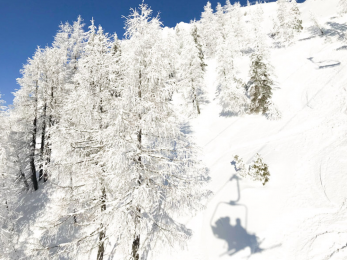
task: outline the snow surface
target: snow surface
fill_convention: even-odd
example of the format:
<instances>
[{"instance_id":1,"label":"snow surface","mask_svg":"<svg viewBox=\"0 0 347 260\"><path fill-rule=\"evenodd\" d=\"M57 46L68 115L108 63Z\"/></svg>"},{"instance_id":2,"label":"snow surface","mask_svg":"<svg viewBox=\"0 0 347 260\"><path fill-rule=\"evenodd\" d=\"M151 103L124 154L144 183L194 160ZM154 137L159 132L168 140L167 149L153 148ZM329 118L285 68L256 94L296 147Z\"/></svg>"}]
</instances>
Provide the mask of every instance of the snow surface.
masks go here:
<instances>
[{"instance_id":1,"label":"snow surface","mask_svg":"<svg viewBox=\"0 0 347 260\"><path fill-rule=\"evenodd\" d=\"M299 6L303 16L305 29L295 44L286 48L271 48L271 61L275 69L277 85L274 94L274 102L282 113L282 119L275 121L271 121L262 116L250 115L239 117L220 116L221 109L215 96L217 85L216 60L208 60L206 78L208 102L202 107L202 114L191 122L191 133L203 150L203 161L209 169L212 180L209 187L215 193L207 204L207 208L197 216L186 220L188 227L192 229L194 234L185 251L178 251L170 254L166 252L155 259L200 259L204 260L225 259L252 259L256 260L287 259L333 259L347 259L347 211L345 202L347 197L347 108L346 103L347 83L347 42L343 38L347 30L346 17L337 16L337 0L309 0ZM256 153L261 153L270 170L270 181L265 185L237 178L235 169L232 163L234 155L240 155L246 163L250 163ZM321 37L315 34L311 27L310 12L314 13L320 23L324 28L325 36ZM270 29L270 20L276 13L276 3L263 4L266 19L264 24ZM242 74L248 73L248 67L246 63L239 69Z\"/></svg>"}]
</instances>

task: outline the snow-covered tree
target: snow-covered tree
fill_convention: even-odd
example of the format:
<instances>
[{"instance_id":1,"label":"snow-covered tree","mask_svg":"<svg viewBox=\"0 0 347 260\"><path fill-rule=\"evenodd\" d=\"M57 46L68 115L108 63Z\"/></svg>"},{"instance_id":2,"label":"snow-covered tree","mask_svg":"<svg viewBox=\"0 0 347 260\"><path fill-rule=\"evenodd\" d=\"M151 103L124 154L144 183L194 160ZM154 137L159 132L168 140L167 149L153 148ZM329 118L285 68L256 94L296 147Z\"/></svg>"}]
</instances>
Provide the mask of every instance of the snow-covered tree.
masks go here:
<instances>
[{"instance_id":1,"label":"snow-covered tree","mask_svg":"<svg viewBox=\"0 0 347 260\"><path fill-rule=\"evenodd\" d=\"M11 176L7 166L8 164L8 160L4 146L3 140L0 139L0 241L1 245L0 250L0 259L8 260L13 259L18 259L16 255L16 248L15 240L17 235L15 230L16 216L15 208L17 207L16 202L14 199L17 195L16 191L15 176ZM4 119L0 119L2 123Z\"/></svg>"},{"instance_id":2,"label":"snow-covered tree","mask_svg":"<svg viewBox=\"0 0 347 260\"><path fill-rule=\"evenodd\" d=\"M28 191L34 187L32 179L32 171L30 161L33 159L30 157L31 145L30 147L31 134L27 129L31 129L31 125L26 121L23 122L23 117L14 109L7 112L7 116L3 118L2 123L3 141L2 145L5 152L6 158L6 164L3 169L11 176L16 177L16 185L19 190ZM29 182L28 180L32 180Z\"/></svg>"},{"instance_id":3,"label":"snow-covered tree","mask_svg":"<svg viewBox=\"0 0 347 260\"><path fill-rule=\"evenodd\" d=\"M280 27L286 27L287 25L287 20L289 5L287 0L277 0L277 16Z\"/></svg>"},{"instance_id":4,"label":"snow-covered tree","mask_svg":"<svg viewBox=\"0 0 347 260\"><path fill-rule=\"evenodd\" d=\"M232 113L241 114L245 112L247 108L247 99L243 82L237 75L236 66L234 65L236 57L240 54L240 51L244 44L241 34L242 26L242 20L240 14L240 6L238 2L233 5L232 6L228 0L223 8L219 2L217 5L215 18L218 35L216 42L216 56L218 63L217 71L218 73L218 78L220 86L218 95L223 109L221 113Z\"/></svg>"},{"instance_id":5,"label":"snow-covered tree","mask_svg":"<svg viewBox=\"0 0 347 260\"><path fill-rule=\"evenodd\" d=\"M258 113L260 112L264 114L268 111L268 107L272 96L272 90L274 82L271 75L272 71L271 65L266 62L264 54L257 50L251 56L250 82L248 90L251 100L250 113Z\"/></svg>"},{"instance_id":6,"label":"snow-covered tree","mask_svg":"<svg viewBox=\"0 0 347 260\"><path fill-rule=\"evenodd\" d=\"M111 90L110 88L111 94L111 96L116 97L120 97L122 88L121 85L123 72L122 74L122 68L120 65L121 58L122 52L121 42L118 38L116 33L114 33L113 38L111 54L112 56L112 61L110 67L110 75L109 75Z\"/></svg>"},{"instance_id":7,"label":"snow-covered tree","mask_svg":"<svg viewBox=\"0 0 347 260\"><path fill-rule=\"evenodd\" d=\"M204 56L200 42L200 37L198 33L197 27L195 23L191 23L191 31L186 31L183 29L178 29L180 32L178 36L181 47L180 53L177 64L178 91L182 93L184 98L185 111L189 114L200 114L200 104L201 95L204 90L204 74L206 65L204 61Z\"/></svg>"},{"instance_id":8,"label":"snow-covered tree","mask_svg":"<svg viewBox=\"0 0 347 260\"><path fill-rule=\"evenodd\" d=\"M86 37L87 37L85 32L83 28L84 26L83 19L79 15L77 19L70 28L71 33L69 38L68 45L68 54L69 64L75 71L77 68L77 63L83 52L83 50L85 43Z\"/></svg>"},{"instance_id":9,"label":"snow-covered tree","mask_svg":"<svg viewBox=\"0 0 347 260\"><path fill-rule=\"evenodd\" d=\"M296 0L291 0L290 16L291 20L291 25L294 31L298 33L302 31L303 29L303 27L301 17L301 13L298 7Z\"/></svg>"},{"instance_id":10,"label":"snow-covered tree","mask_svg":"<svg viewBox=\"0 0 347 260\"><path fill-rule=\"evenodd\" d=\"M301 15L299 8L298 8L296 0L290 0L292 1L284 0L277 0L277 21L274 21L274 30L273 34L286 44L292 44L293 40L298 33L302 31L303 27L302 26L302 21L300 17Z\"/></svg>"},{"instance_id":11,"label":"snow-covered tree","mask_svg":"<svg viewBox=\"0 0 347 260\"><path fill-rule=\"evenodd\" d=\"M216 30L216 19L210 2L207 2L206 7L205 5L204 10L201 15L200 24L199 29L202 42L203 49L207 57L210 57L214 55L216 47L215 48L217 37L218 39L218 33Z\"/></svg>"},{"instance_id":12,"label":"snow-covered tree","mask_svg":"<svg viewBox=\"0 0 347 260\"><path fill-rule=\"evenodd\" d=\"M248 175L255 181L261 181L264 186L269 180L270 173L269 172L268 166L265 162L264 164L262 157L257 153L252 163L249 167L249 170Z\"/></svg>"},{"instance_id":13,"label":"snow-covered tree","mask_svg":"<svg viewBox=\"0 0 347 260\"><path fill-rule=\"evenodd\" d=\"M220 86L219 93L218 93L221 106L222 106L222 113L229 113L242 114L246 112L248 103L243 82L237 75L236 69L234 65L235 54L230 48L229 41L225 40L223 43L219 44L219 48L217 52L218 64L217 71L218 69L218 75Z\"/></svg>"},{"instance_id":14,"label":"snow-covered tree","mask_svg":"<svg viewBox=\"0 0 347 260\"><path fill-rule=\"evenodd\" d=\"M30 151L28 155L31 171L33 186L35 190L38 189L38 183L36 177L36 171L39 171L40 179L47 181L52 152L51 148L52 126L58 123L60 118L62 109L65 105L65 101L68 96L72 78L76 70L76 62L79 58L84 41L84 35L82 29L81 18L79 17L72 27L68 23L60 25L60 29L55 37L52 47L47 47L44 49L38 48L33 58L28 60L22 71L22 77L17 80L21 87L15 94L14 108L12 112L13 116L18 118L19 124L24 124L28 125L28 120L32 120L32 127L24 126L22 134L31 135L30 140ZM40 149L36 152L37 144L40 144ZM24 142L24 135L20 139ZM19 127L15 124L14 127Z\"/></svg>"},{"instance_id":15,"label":"snow-covered tree","mask_svg":"<svg viewBox=\"0 0 347 260\"><path fill-rule=\"evenodd\" d=\"M131 259L146 259L150 251L160 247L184 242L190 233L184 226L174 221L173 216L193 212L201 207L201 199L207 194L201 187L205 181L204 172L196 158L196 151L194 145L180 129L179 121L170 101L170 94L175 86L170 78L171 70L171 52L165 48L161 24L157 17L151 18L151 11L145 4L141 4L139 10L135 10L126 20L126 32L127 40L124 45L122 57L125 65L124 86L121 105L122 109L119 121L121 139L114 137L116 131L109 131L109 140L119 140L118 145L112 145L115 141L110 142L109 152L104 158L107 171L115 173L115 178L109 181L114 186L114 192L107 198L117 201L118 210L114 211L119 237L118 244ZM108 158L113 158L111 162Z\"/></svg>"},{"instance_id":16,"label":"snow-covered tree","mask_svg":"<svg viewBox=\"0 0 347 260\"><path fill-rule=\"evenodd\" d=\"M227 27L229 28L230 25L229 24L225 24L227 23L226 18L224 13L224 9L220 3L218 2L216 7L215 18L215 26L216 24L215 30L217 33L217 41L221 40L219 39L221 38L225 39L226 38L229 31L228 32Z\"/></svg>"},{"instance_id":17,"label":"snow-covered tree","mask_svg":"<svg viewBox=\"0 0 347 260\"><path fill-rule=\"evenodd\" d=\"M245 32L245 26L241 9L241 6L239 2L235 2L234 5L231 5L229 0L227 0L225 5L224 7L225 13L226 27L227 34L233 34L234 40L237 44L236 46L234 42L235 49L236 47L239 51L240 50L244 48L248 45L248 39L247 34L243 33Z\"/></svg>"},{"instance_id":18,"label":"snow-covered tree","mask_svg":"<svg viewBox=\"0 0 347 260\"><path fill-rule=\"evenodd\" d=\"M46 181L49 175L52 150L53 126L58 124L62 115L61 112L66 105L66 100L70 95L71 89L74 89L74 84L73 79L76 72L77 72L78 62L82 54L85 43L86 35L83 29L82 17L81 19L80 15L71 27L69 24L62 25L55 38L52 48L46 48L44 57L41 82L44 94L44 103L42 120L41 143L41 147L42 161L43 165L40 170L40 177Z\"/></svg>"},{"instance_id":19,"label":"snow-covered tree","mask_svg":"<svg viewBox=\"0 0 347 260\"><path fill-rule=\"evenodd\" d=\"M237 74L236 66L234 65L235 59L239 54L237 43L234 37L234 34L227 34L225 38L221 37L218 43L217 48L217 58L218 64L217 69L219 84L219 92L218 94L221 106L222 106L222 113L229 113L242 114L246 112L248 106L248 102L247 97L245 91L244 84L240 78Z\"/></svg>"},{"instance_id":20,"label":"snow-covered tree","mask_svg":"<svg viewBox=\"0 0 347 260\"><path fill-rule=\"evenodd\" d=\"M97 33L93 23L88 33L88 41L78 62L73 90L63 111L59 124L51 128L58 133L52 137L52 147L55 151L51 175L52 188L50 198L52 202L43 222L48 229L42 236L47 238L41 248L32 251L36 258L48 259L58 259L62 257L78 258L91 253L96 255L98 260L102 259L109 241L125 256L135 260L146 259L149 253L159 246L182 244L190 234L189 230L182 225L174 221L173 216L194 212L202 207L201 200L210 193L200 187L208 180L204 169L196 158L196 148L186 135L180 131L179 118L171 103L170 98L176 85L172 72L174 55L168 46L158 17L151 18L151 11L144 3L126 19L126 40L121 43L121 55L115 54L115 49L100 27ZM65 235L58 231L71 230L76 236L68 238L62 243L55 239ZM114 95L114 86L120 91L120 95ZM116 69L112 64L118 64L121 70ZM115 71L120 71L120 77L118 73L111 75ZM121 84L114 83L121 80Z\"/></svg>"},{"instance_id":21,"label":"snow-covered tree","mask_svg":"<svg viewBox=\"0 0 347 260\"><path fill-rule=\"evenodd\" d=\"M39 47L32 59L28 59L28 63L21 69L22 77L16 80L21 87L15 94L14 104L14 108L11 112L11 116L14 122L13 129L18 140L13 143L19 144L18 150L22 155L18 157L23 169L26 169L25 163L30 164L30 173L32 185L35 191L38 189L38 182L36 174L37 166L36 157L35 155L36 143L38 136L38 126L39 94L39 81L40 77L42 56L43 52Z\"/></svg>"},{"instance_id":22,"label":"snow-covered tree","mask_svg":"<svg viewBox=\"0 0 347 260\"><path fill-rule=\"evenodd\" d=\"M290 43L292 40L294 36L289 20L290 15L290 3L286 0L278 0L277 3L277 14L278 24L276 27L278 30L277 35L278 33L278 38L284 42L285 43Z\"/></svg>"},{"instance_id":23,"label":"snow-covered tree","mask_svg":"<svg viewBox=\"0 0 347 260\"><path fill-rule=\"evenodd\" d=\"M234 161L237 172L241 177L250 179L253 181L260 181L264 186L269 180L270 173L268 167L268 165L262 161L264 160L258 152L250 165L246 165L243 161L243 159L237 155L234 156Z\"/></svg>"},{"instance_id":24,"label":"snow-covered tree","mask_svg":"<svg viewBox=\"0 0 347 260\"><path fill-rule=\"evenodd\" d=\"M116 68L112 64L117 62L116 58L120 49L114 48L108 35L104 33L101 27L96 31L93 20L88 32L88 39L77 62L75 75L73 79L73 86L62 110L59 124L52 125L52 148L55 152L54 161L50 166L51 181L54 185L50 195L52 210L48 211L43 220L47 231L42 235L50 238L42 247L36 257L55 259L66 257L76 259L79 254L87 254L97 248L97 260L103 259L106 236L106 229L109 224L103 213L106 209L106 193L111 191L105 187L107 183L105 176L109 176L111 172L106 172L101 162L105 152L103 138L103 133L110 123L109 113L113 112L112 104L118 96L114 95L115 92L111 85L117 80L109 76ZM67 229L78 232L78 236L74 238L67 238L66 243L61 243L54 238L66 235L60 231Z\"/></svg>"},{"instance_id":25,"label":"snow-covered tree","mask_svg":"<svg viewBox=\"0 0 347 260\"><path fill-rule=\"evenodd\" d=\"M252 30L254 37L254 44L253 48L254 52L251 54L251 58L250 79L247 87L251 102L250 107L250 113L261 113L265 114L268 110L271 101L273 85L274 85L273 74L273 68L269 61L269 56L267 44L264 33L259 25L263 20L262 16L263 14L260 4L257 4L255 13L253 13L252 18Z\"/></svg>"},{"instance_id":26,"label":"snow-covered tree","mask_svg":"<svg viewBox=\"0 0 347 260\"><path fill-rule=\"evenodd\" d=\"M16 209L18 206L19 194L23 189L23 188L29 189L29 185L24 174L25 169L22 168L23 166L18 158L20 151L16 149L19 145L13 143L14 140L10 138L11 132L11 120L8 109L3 106L4 102L0 99L0 245L0 259L8 260L15 259L19 259L19 258L16 240L18 237L18 233L16 227L16 223L18 216ZM24 181L27 186L23 187Z\"/></svg>"},{"instance_id":27,"label":"snow-covered tree","mask_svg":"<svg viewBox=\"0 0 347 260\"><path fill-rule=\"evenodd\" d=\"M75 87L68 101L74 104L67 107L69 116L64 119L66 124L67 129L69 129L68 142L72 148L68 154L71 158L65 157L65 161L70 161L72 168L67 174L66 178L69 180L71 189L70 194L71 198L69 208L70 212L82 211L83 213L78 215L74 215L74 223L84 223L94 218L99 237L97 259L103 259L106 228L103 224L102 219L102 212L106 210L106 205L102 203L105 199L106 193L103 175L104 172L103 167L99 162L102 155L102 132L107 126L107 114L111 111L110 104L116 97L112 94L117 93L117 88L111 88L111 81L115 83L115 79L110 79L111 72L115 73L113 62L117 64L117 55L120 50L117 42L113 47L108 35L104 33L100 25L97 31L93 21L89 28L87 45L86 44L81 57L78 61L78 69L74 77ZM91 183L82 188L84 191L90 189L90 196L83 195L76 205L76 198L79 198L79 194L78 183ZM97 198L95 202L97 204L101 202L100 206L86 213L84 204L89 203ZM84 244L93 249L92 242L87 239ZM74 162L86 160L84 165L79 165ZM85 176L81 177L77 175L80 171L84 171ZM84 116L74 118L73 114L79 114ZM62 174L57 171L56 176L60 179ZM86 165L90 170L85 170ZM83 100L79 99L83 96Z\"/></svg>"}]
</instances>

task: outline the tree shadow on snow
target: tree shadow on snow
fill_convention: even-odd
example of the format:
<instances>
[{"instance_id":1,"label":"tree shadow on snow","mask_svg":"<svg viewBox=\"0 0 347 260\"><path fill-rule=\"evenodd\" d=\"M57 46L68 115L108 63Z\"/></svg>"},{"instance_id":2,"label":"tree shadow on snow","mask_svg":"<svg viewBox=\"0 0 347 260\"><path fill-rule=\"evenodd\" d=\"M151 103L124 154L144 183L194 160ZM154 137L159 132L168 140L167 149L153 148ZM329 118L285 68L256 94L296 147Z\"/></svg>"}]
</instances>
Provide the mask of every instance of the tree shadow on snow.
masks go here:
<instances>
[{"instance_id":1,"label":"tree shadow on snow","mask_svg":"<svg viewBox=\"0 0 347 260\"><path fill-rule=\"evenodd\" d=\"M347 45L343 45L345 46L342 46L336 49L336 51L345 50L347 50Z\"/></svg>"},{"instance_id":2,"label":"tree shadow on snow","mask_svg":"<svg viewBox=\"0 0 347 260\"><path fill-rule=\"evenodd\" d=\"M210 100L208 99L206 90L202 89L198 89L197 94L197 95L199 98L199 103L200 105L204 105L204 106L210 103Z\"/></svg>"},{"instance_id":3,"label":"tree shadow on snow","mask_svg":"<svg viewBox=\"0 0 347 260\"><path fill-rule=\"evenodd\" d=\"M304 41L309 40L317 37L315 36L311 36L297 40L300 41Z\"/></svg>"},{"instance_id":4,"label":"tree shadow on snow","mask_svg":"<svg viewBox=\"0 0 347 260\"><path fill-rule=\"evenodd\" d=\"M185 123L181 123L180 126L180 131L183 133L189 135L187 134L192 134L193 132L191 128L191 124L190 126L189 122L183 122Z\"/></svg>"},{"instance_id":5,"label":"tree shadow on snow","mask_svg":"<svg viewBox=\"0 0 347 260\"><path fill-rule=\"evenodd\" d=\"M225 240L227 247L227 251L221 254L220 257L227 255L232 256L245 249L249 247L250 253L249 257L254 254L259 253L266 250L281 246L281 244L276 245L270 248L265 249L260 247L260 246L263 241L259 241L259 238L254 234L247 232L248 209L246 205L240 204L238 203L240 199L240 193L239 178L235 173L229 180L229 182L236 181L237 188L238 194L237 199L232 201L226 202L221 202L217 205L213 214L211 218L211 228L215 237L219 239ZM237 207L243 207L245 212L244 225L240 218L236 218L236 224L234 225L231 224L231 218L227 216L219 218L213 225L212 223L213 219L217 211L219 206L223 204L229 205L234 208ZM240 170L236 168L235 162L231 162L232 165L234 165L236 171Z\"/></svg>"},{"instance_id":6,"label":"tree shadow on snow","mask_svg":"<svg viewBox=\"0 0 347 260\"><path fill-rule=\"evenodd\" d=\"M347 26L346 24L342 24L335 22L328 22L326 23L330 28L325 29L324 32L326 36L334 37L338 36L336 37L340 40L344 40L345 38L345 34L347 30Z\"/></svg>"},{"instance_id":7,"label":"tree shadow on snow","mask_svg":"<svg viewBox=\"0 0 347 260\"><path fill-rule=\"evenodd\" d=\"M226 111L223 109L219 114L220 117L237 117L241 114L237 113L228 111Z\"/></svg>"},{"instance_id":8,"label":"tree shadow on snow","mask_svg":"<svg viewBox=\"0 0 347 260\"><path fill-rule=\"evenodd\" d=\"M309 26L308 31L313 35L312 37L319 36L328 38L329 37L336 37L339 41L344 41L346 38L347 25L335 22L328 22L319 28L316 26Z\"/></svg>"}]
</instances>

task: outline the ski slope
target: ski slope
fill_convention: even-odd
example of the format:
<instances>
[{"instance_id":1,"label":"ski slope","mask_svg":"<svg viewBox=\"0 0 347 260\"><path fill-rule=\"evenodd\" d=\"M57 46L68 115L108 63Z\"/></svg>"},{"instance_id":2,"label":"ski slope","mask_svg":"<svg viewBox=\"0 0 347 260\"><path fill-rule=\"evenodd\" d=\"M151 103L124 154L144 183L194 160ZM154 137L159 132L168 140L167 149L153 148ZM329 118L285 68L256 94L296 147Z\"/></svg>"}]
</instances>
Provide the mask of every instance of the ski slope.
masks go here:
<instances>
[{"instance_id":1,"label":"ski slope","mask_svg":"<svg viewBox=\"0 0 347 260\"><path fill-rule=\"evenodd\" d=\"M337 0L309 0L300 5L305 29L295 44L286 48L271 48L271 61L277 75L273 99L282 114L282 119L275 121L271 121L260 115L249 115L234 117L220 116L221 109L215 95L218 83L216 79L216 60L209 60L205 79L208 91L207 96L208 101L202 108L202 114L190 122L190 131L203 152L203 161L210 171L211 180L209 187L214 193L213 197L209 200L204 211L195 217L184 220L194 234L186 250L160 255L156 259L199 259L204 260L227 259L250 259L254 260L289 259L315 260L332 259L347 259L347 155L347 47L343 37L347 30L347 17L340 17L337 13ZM238 178L232 162L235 154L243 157L245 162L250 163L256 153L261 153L270 170L270 181L265 185ZM325 36L318 36L311 29L310 12L314 13L324 28ZM270 18L276 14L276 3L263 4L266 20L264 25L270 28ZM238 69L243 73L249 70L246 65Z\"/></svg>"}]
</instances>

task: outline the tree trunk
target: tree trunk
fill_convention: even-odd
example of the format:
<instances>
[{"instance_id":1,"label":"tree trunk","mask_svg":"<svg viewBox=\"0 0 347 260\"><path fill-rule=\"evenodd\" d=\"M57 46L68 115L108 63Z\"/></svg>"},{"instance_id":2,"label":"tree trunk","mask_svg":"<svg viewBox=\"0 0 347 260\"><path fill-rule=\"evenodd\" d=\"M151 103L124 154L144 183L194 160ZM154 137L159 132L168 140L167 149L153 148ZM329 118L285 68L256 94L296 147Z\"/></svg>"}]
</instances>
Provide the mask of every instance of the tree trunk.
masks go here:
<instances>
[{"instance_id":1,"label":"tree trunk","mask_svg":"<svg viewBox=\"0 0 347 260\"><path fill-rule=\"evenodd\" d=\"M31 177L33 185L35 191L38 190L38 183L36 175L35 158L35 154L36 136L36 121L37 123L36 114L33 123L33 129L31 145L30 150L30 161Z\"/></svg>"},{"instance_id":2,"label":"tree trunk","mask_svg":"<svg viewBox=\"0 0 347 260\"><path fill-rule=\"evenodd\" d=\"M29 191L30 187L25 175L25 173L23 172L19 156L16 151L15 151L17 159L17 164L18 162L20 176L23 181L27 191Z\"/></svg>"},{"instance_id":3,"label":"tree trunk","mask_svg":"<svg viewBox=\"0 0 347 260\"><path fill-rule=\"evenodd\" d=\"M138 206L136 210L135 223L135 233L133 242L132 247L132 260L139 260L139 252L140 242L140 235L138 234L136 234L136 227L138 226L139 222L140 214L141 212L139 207ZM138 143L138 149L141 150L142 142L142 129L140 129L137 135ZM143 169L142 162L141 154L138 158L138 163L141 169L142 167ZM138 185L140 186L142 182L142 178L141 174L139 174ZM141 93L139 90L139 95L140 97ZM141 119L141 115L139 115L140 120Z\"/></svg>"},{"instance_id":4,"label":"tree trunk","mask_svg":"<svg viewBox=\"0 0 347 260\"><path fill-rule=\"evenodd\" d=\"M50 163L51 159L51 147L50 138L50 134L48 134L46 139L45 150L45 166L46 166L44 170L43 176L43 180L45 183L48 179L48 169L47 169Z\"/></svg>"},{"instance_id":5,"label":"tree trunk","mask_svg":"<svg viewBox=\"0 0 347 260\"><path fill-rule=\"evenodd\" d=\"M199 103L197 99L195 100L198 114L200 114L200 112Z\"/></svg>"},{"instance_id":6,"label":"tree trunk","mask_svg":"<svg viewBox=\"0 0 347 260\"><path fill-rule=\"evenodd\" d=\"M73 180L72 176L72 172L70 170L70 176L71 192L71 200L73 200L74 196ZM73 217L74 221L74 224L78 223L77 222L77 218L75 214ZM75 207L73 210L74 214L76 211Z\"/></svg>"},{"instance_id":7,"label":"tree trunk","mask_svg":"<svg viewBox=\"0 0 347 260\"><path fill-rule=\"evenodd\" d=\"M20 175L23 181L27 191L29 191L29 185L24 173L20 167Z\"/></svg>"},{"instance_id":8,"label":"tree trunk","mask_svg":"<svg viewBox=\"0 0 347 260\"><path fill-rule=\"evenodd\" d=\"M199 103L198 101L195 87L193 87L194 96L193 99L194 97L193 102L194 105L194 101L195 102L197 110L197 113L200 114L200 110ZM194 84L193 81L192 84Z\"/></svg>"},{"instance_id":9,"label":"tree trunk","mask_svg":"<svg viewBox=\"0 0 347 260\"><path fill-rule=\"evenodd\" d=\"M47 169L50 163L51 159L51 141L50 134L49 132L46 138L45 150L46 150L45 154L46 158L45 163L46 166L44 171L43 178L43 179L45 183L48 179L48 169ZM47 124L50 130L54 123L54 122L52 114L54 98L54 94L53 85L51 88L50 111L50 113L48 118L48 122Z\"/></svg>"},{"instance_id":10,"label":"tree trunk","mask_svg":"<svg viewBox=\"0 0 347 260\"><path fill-rule=\"evenodd\" d=\"M106 236L106 231L104 225L103 227L103 223L102 222L100 226L101 230L99 234L99 243L97 256L97 260L103 260L104 253L105 249L105 244L104 246L105 241L104 240ZM103 184L103 180L102 182L102 192L100 200L101 202L101 215L103 214L102 211L103 213L106 209L106 190ZM100 120L99 127L101 131L103 128L102 122L102 118L101 114L104 113L103 108L102 102L102 98L101 97L100 101L98 109L99 109L100 115ZM102 92L101 85L99 88L99 93L101 93ZM72 180L72 175L71 177L71 182Z\"/></svg>"},{"instance_id":11,"label":"tree trunk","mask_svg":"<svg viewBox=\"0 0 347 260\"><path fill-rule=\"evenodd\" d=\"M140 240L140 235L135 234L132 246L132 260L139 260L139 254L138 250L139 252Z\"/></svg>"},{"instance_id":12,"label":"tree trunk","mask_svg":"<svg viewBox=\"0 0 347 260\"><path fill-rule=\"evenodd\" d=\"M44 159L44 152L45 144L46 126L46 118L47 104L45 103L44 107L43 116L42 129L41 138L41 142L40 153L41 161L39 175L39 180L42 180L44 173L43 167Z\"/></svg>"},{"instance_id":13,"label":"tree trunk","mask_svg":"<svg viewBox=\"0 0 347 260\"><path fill-rule=\"evenodd\" d=\"M104 244L104 240L106 235L106 231L104 228L102 223L101 226L101 230L99 234L99 243L97 256L97 260L103 260L104 252L105 249ZM101 208L101 212L105 211L106 209L106 191L104 187L102 190L101 203L102 201Z\"/></svg>"},{"instance_id":14,"label":"tree trunk","mask_svg":"<svg viewBox=\"0 0 347 260\"><path fill-rule=\"evenodd\" d=\"M141 211L139 207L136 208L135 225L135 232L134 239L132 245L132 260L139 260L139 256L140 238L140 234L137 234L136 231L139 221ZM142 129L139 129L137 136L138 143L137 145L138 150L142 150ZM142 97L141 87L142 81L142 75L140 70L139 75L138 98L141 99ZM142 167L142 159L140 154L138 158L136 159L141 169ZM139 187L140 186L142 181L142 177L140 172L138 182ZM140 122L142 117L140 113L138 117Z\"/></svg>"},{"instance_id":15,"label":"tree trunk","mask_svg":"<svg viewBox=\"0 0 347 260\"><path fill-rule=\"evenodd\" d=\"M195 93L194 95L194 99L193 104L195 102L197 110L197 113L200 114L200 110L199 103L197 99L197 95Z\"/></svg>"},{"instance_id":16,"label":"tree trunk","mask_svg":"<svg viewBox=\"0 0 347 260\"><path fill-rule=\"evenodd\" d=\"M38 104L37 97L37 83L36 85L35 107L35 111L33 123L32 139L30 145L30 163L31 177L33 185L35 191L38 190L38 181L36 176L35 157L36 140L37 128L37 108Z\"/></svg>"}]
</instances>

